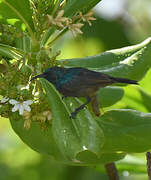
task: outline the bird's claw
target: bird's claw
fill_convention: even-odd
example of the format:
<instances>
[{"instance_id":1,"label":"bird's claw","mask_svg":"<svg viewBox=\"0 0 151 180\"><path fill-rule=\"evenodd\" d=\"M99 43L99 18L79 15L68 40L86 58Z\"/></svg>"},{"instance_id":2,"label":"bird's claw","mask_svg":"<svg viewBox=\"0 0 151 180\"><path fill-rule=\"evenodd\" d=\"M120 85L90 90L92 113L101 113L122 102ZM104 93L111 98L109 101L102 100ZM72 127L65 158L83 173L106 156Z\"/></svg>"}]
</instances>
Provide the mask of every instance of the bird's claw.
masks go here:
<instances>
[{"instance_id":1,"label":"bird's claw","mask_svg":"<svg viewBox=\"0 0 151 180\"><path fill-rule=\"evenodd\" d=\"M75 119L75 117L77 113L78 112L72 112L70 116L70 119Z\"/></svg>"},{"instance_id":2,"label":"bird's claw","mask_svg":"<svg viewBox=\"0 0 151 180\"><path fill-rule=\"evenodd\" d=\"M87 108L86 105L83 105L79 107L80 108L75 109L75 111L71 113L71 114L70 118L73 119L75 119L75 117L79 111L85 108Z\"/></svg>"},{"instance_id":3,"label":"bird's claw","mask_svg":"<svg viewBox=\"0 0 151 180\"><path fill-rule=\"evenodd\" d=\"M62 96L62 100L63 100L68 96Z\"/></svg>"}]
</instances>

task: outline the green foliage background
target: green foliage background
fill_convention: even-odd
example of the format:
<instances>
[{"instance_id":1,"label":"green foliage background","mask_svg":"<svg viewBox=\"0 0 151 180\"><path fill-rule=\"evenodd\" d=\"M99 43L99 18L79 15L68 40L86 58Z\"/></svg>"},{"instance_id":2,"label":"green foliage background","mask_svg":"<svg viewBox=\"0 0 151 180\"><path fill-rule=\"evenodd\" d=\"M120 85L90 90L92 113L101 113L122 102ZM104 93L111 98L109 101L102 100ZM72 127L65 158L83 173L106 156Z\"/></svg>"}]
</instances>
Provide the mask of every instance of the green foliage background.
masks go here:
<instances>
[{"instance_id":1,"label":"green foliage background","mask_svg":"<svg viewBox=\"0 0 151 180\"><path fill-rule=\"evenodd\" d=\"M1 134L0 159L0 179L4 180L15 179L30 179L31 177L36 180L41 179L47 180L48 179L84 179L107 179L104 171L103 166L99 165L96 167L88 167L90 168L82 167L73 167L57 164L54 160L49 157L40 155L30 149L21 142L11 129L7 119L1 119L1 126L0 130ZM97 21L93 23L93 27L84 27L84 37L78 37L74 40L69 36L63 38L62 43L57 44L56 47L62 50L62 52L59 58L62 59L82 57L99 53L105 50L113 49L122 47L137 43L138 43L146 38L151 35L148 28L146 28L146 24L149 28L151 25L151 21L145 10L144 10L139 20L138 18L137 24L141 23L141 18L143 18L143 21L147 23L138 29L136 24L135 26L131 24L130 28L125 27L120 18L112 20L108 20L98 17ZM123 98L117 103L114 106L108 108L127 108L138 110L142 112L150 112L150 103L151 95L150 97L151 85L150 83L151 79L151 71L149 71L145 77L140 83L140 87L138 88L131 86L123 87L125 94ZM145 159L144 154L134 155L129 155L123 160L117 163L117 167L121 173L121 178L128 180L131 179L146 179ZM135 12L130 12L133 10L129 9L129 13L137 17L139 11L135 7ZM130 177L123 177L122 174L123 171L127 171L130 173ZM135 5L136 1L130 2L130 6ZM142 2L146 5L147 1ZM107 106L104 111L108 110ZM135 33L135 37L131 35ZM135 175L139 173L139 177ZM143 132L142 135L143 136L145 132ZM135 167L135 173L134 170L134 165Z\"/></svg>"}]
</instances>

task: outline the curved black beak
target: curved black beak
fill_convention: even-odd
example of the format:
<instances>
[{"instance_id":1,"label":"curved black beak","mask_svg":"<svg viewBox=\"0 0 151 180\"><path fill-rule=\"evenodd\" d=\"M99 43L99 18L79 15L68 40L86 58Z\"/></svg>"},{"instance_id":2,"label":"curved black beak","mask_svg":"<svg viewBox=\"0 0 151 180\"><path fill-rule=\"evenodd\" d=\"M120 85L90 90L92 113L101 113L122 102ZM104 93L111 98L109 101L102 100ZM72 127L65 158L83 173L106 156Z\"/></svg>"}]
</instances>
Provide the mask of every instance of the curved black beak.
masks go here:
<instances>
[{"instance_id":1,"label":"curved black beak","mask_svg":"<svg viewBox=\"0 0 151 180\"><path fill-rule=\"evenodd\" d=\"M45 76L44 72L43 74L38 75L32 78L31 81L38 78L44 78Z\"/></svg>"}]
</instances>

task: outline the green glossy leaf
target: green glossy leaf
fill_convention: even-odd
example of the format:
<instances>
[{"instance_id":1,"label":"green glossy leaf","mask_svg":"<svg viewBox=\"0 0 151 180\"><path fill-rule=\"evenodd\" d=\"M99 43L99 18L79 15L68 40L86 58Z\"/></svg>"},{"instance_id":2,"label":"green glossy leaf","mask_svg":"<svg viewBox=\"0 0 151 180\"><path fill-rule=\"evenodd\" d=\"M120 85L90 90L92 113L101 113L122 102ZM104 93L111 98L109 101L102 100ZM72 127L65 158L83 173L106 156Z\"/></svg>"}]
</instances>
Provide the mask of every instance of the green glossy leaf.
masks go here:
<instances>
[{"instance_id":1,"label":"green glossy leaf","mask_svg":"<svg viewBox=\"0 0 151 180\"><path fill-rule=\"evenodd\" d=\"M77 156L77 158L81 160L81 162L85 162L80 164L83 165L90 165L105 164L111 162L117 161L123 159L125 157L126 153L122 152L106 153L101 153L99 157L100 158L95 159L97 158L91 154L90 153L86 151L87 152L82 153L84 152L79 153Z\"/></svg>"},{"instance_id":2,"label":"green glossy leaf","mask_svg":"<svg viewBox=\"0 0 151 180\"><path fill-rule=\"evenodd\" d=\"M34 136L31 134L25 133L26 130L23 130L23 124L21 121L17 121L11 120L12 125L14 129L25 142L37 151L53 155L56 159L62 162L69 164L89 165L114 161L121 159L125 156L125 153L140 152L144 152L151 148L150 136L151 124L151 113L142 113L137 111L129 110L113 110L106 112L101 117L97 118L91 115L87 110L83 110L78 114L76 119L70 119L69 116L70 115L69 111L73 111L81 102L73 99L69 100L68 98L63 101L58 93L52 85L45 80L41 80L42 84L45 88L48 100L50 104L53 118L52 123L52 127L49 129L44 132L39 133L38 130L41 131L41 130L37 125L33 124L33 129L37 128L35 133L31 128L31 133L35 134ZM50 149L41 143L47 143L42 139L47 137L50 141ZM33 138L39 137L39 146L34 140L29 138L29 136ZM57 155L55 154L55 150L57 150ZM36 133L41 135L36 136ZM44 147L38 147L42 145ZM43 135L40 133L45 133ZM52 132L50 129L52 128ZM54 151L52 152L52 148ZM100 127L99 129L98 124Z\"/></svg>"},{"instance_id":3,"label":"green glossy leaf","mask_svg":"<svg viewBox=\"0 0 151 180\"><path fill-rule=\"evenodd\" d=\"M121 100L124 94L124 90L121 88L114 86L108 86L104 88L100 88L98 92L98 96L97 97L99 102L100 108L107 107L111 106L120 100ZM80 100L84 102L86 101L85 98L80 98ZM70 97L69 98L70 100Z\"/></svg>"},{"instance_id":4,"label":"green glossy leaf","mask_svg":"<svg viewBox=\"0 0 151 180\"><path fill-rule=\"evenodd\" d=\"M98 122L102 128L104 133L105 141L104 145L102 148L102 152L117 152L136 153L145 152L151 148L151 140L150 142L151 134L151 113L144 113L132 110L127 110L122 109L124 110L112 110L107 112L99 118L97 118Z\"/></svg>"},{"instance_id":5,"label":"green glossy leaf","mask_svg":"<svg viewBox=\"0 0 151 180\"><path fill-rule=\"evenodd\" d=\"M23 1L17 0L0 0L0 21L7 22L8 19L18 19L22 22L26 24L25 25L30 27L32 30L34 27L32 20L32 12L30 8L29 1L27 0L21 0Z\"/></svg>"},{"instance_id":6,"label":"green glossy leaf","mask_svg":"<svg viewBox=\"0 0 151 180\"><path fill-rule=\"evenodd\" d=\"M150 104L151 100L151 95L144 90L139 86L136 87L134 86L129 87L131 86L124 88L125 95L124 96L122 100L123 106L123 108L129 108L137 110L144 112L150 112L151 110Z\"/></svg>"},{"instance_id":7,"label":"green glossy leaf","mask_svg":"<svg viewBox=\"0 0 151 180\"><path fill-rule=\"evenodd\" d=\"M82 151L77 154L77 159L67 160L60 152L60 151L57 146L53 136L52 130L52 126L48 127L47 128L45 131L41 130L40 126L38 124L34 123L31 124L31 128L28 130L27 131L24 127L24 122L21 118L19 121L15 121L14 119L10 119L11 125L13 129L16 133L21 139L22 141L34 150L38 152L38 153L50 155L52 157L56 160L64 164L75 165L79 165L83 166L88 165L93 165L102 163L103 164L107 162L116 161L124 158L125 157L125 153L101 153L98 159L95 154L94 154L89 151ZM72 146L72 144L69 145Z\"/></svg>"},{"instance_id":8,"label":"green glossy leaf","mask_svg":"<svg viewBox=\"0 0 151 180\"><path fill-rule=\"evenodd\" d=\"M151 113L142 113L137 111L127 110L112 110L97 118L97 117L86 109L81 110L77 115L75 119L70 119L69 116L76 108L82 104L81 100L74 98L68 98L63 101L57 90L48 81L41 79L42 86L45 90L47 99L51 110L53 119L52 121L52 125L44 132L34 123L29 134L23 128L23 122L11 120L13 128L23 141L38 152L51 155L56 159L61 162L73 165L88 165L111 162L121 159L128 153L137 152L144 152L151 148L150 136L151 128ZM147 43L130 55L128 58L109 64L97 66L99 71L122 77L138 79L142 78L150 66L150 61L151 45L150 40L146 40ZM113 91L110 87L108 94L108 102L106 97L105 101L108 105ZM115 94L115 98L114 102L121 98L123 95L123 91L121 91L121 96ZM34 141L38 136L40 141ZM35 136L31 134L35 132ZM45 143L49 143L48 147ZM47 140L42 139L47 137ZM107 97L107 94L103 95Z\"/></svg>"},{"instance_id":9,"label":"green glossy leaf","mask_svg":"<svg viewBox=\"0 0 151 180\"><path fill-rule=\"evenodd\" d=\"M138 88L138 90L140 93L142 99L142 103L148 111L149 112L151 112L151 95L145 91L141 88Z\"/></svg>"},{"instance_id":10,"label":"green glossy leaf","mask_svg":"<svg viewBox=\"0 0 151 180\"><path fill-rule=\"evenodd\" d=\"M61 99L60 95L58 93L50 83L45 80L41 80L43 87L45 88L49 104L50 104L53 117L53 123L52 125L54 138L60 150L65 158L69 160L74 162L79 161L79 163L85 163L81 157L79 154L83 153L82 157L83 156L88 153L89 155L90 153L93 158L93 160L98 158L100 153L101 148L104 142L102 130L101 129L96 122L90 113L86 109L78 113L76 119L71 119L70 117L69 108L73 111L76 107L75 108L76 103L79 107L80 100L77 104L74 100L70 100L69 102L64 103Z\"/></svg>"},{"instance_id":11,"label":"green glossy leaf","mask_svg":"<svg viewBox=\"0 0 151 180\"><path fill-rule=\"evenodd\" d=\"M83 0L85 1L77 0L67 0L66 3L66 4L63 9L64 9L65 13L65 16L69 16L73 15L78 12L80 11L84 13L86 13L93 8L96 4L100 2L102 0Z\"/></svg>"},{"instance_id":12,"label":"green glossy leaf","mask_svg":"<svg viewBox=\"0 0 151 180\"><path fill-rule=\"evenodd\" d=\"M124 89L125 94L122 100L123 105L122 108L126 108L138 110L144 112L148 112L143 103L143 100L139 91L138 92L138 88L134 86L130 86L125 88Z\"/></svg>"},{"instance_id":13,"label":"green glossy leaf","mask_svg":"<svg viewBox=\"0 0 151 180\"><path fill-rule=\"evenodd\" d=\"M34 25L32 19L32 11L30 7L29 2L28 0L21 0L23 1L17 0L0 0L0 21L4 23L4 22L7 23L14 21L14 25L16 24L17 27L18 23L21 27L23 23L24 23L34 43L36 44L37 42L34 35L33 30L34 32Z\"/></svg>"},{"instance_id":14,"label":"green glossy leaf","mask_svg":"<svg viewBox=\"0 0 151 180\"><path fill-rule=\"evenodd\" d=\"M147 47L142 48L142 49L131 56L122 61L121 61L117 63L112 64L112 66L110 66L103 68L98 69L99 72L101 72L117 77L122 77L130 79L139 80L141 80L149 69L151 64L150 60L151 56L151 43L146 46ZM141 68L141 72L140 70Z\"/></svg>"},{"instance_id":15,"label":"green glossy leaf","mask_svg":"<svg viewBox=\"0 0 151 180\"><path fill-rule=\"evenodd\" d=\"M95 71L101 72L117 77L129 78L130 79L139 80L143 78L146 73L149 69L151 65L151 60L150 62L151 54L151 38L149 38L143 43L144 44L139 46L140 50L136 51L136 50L139 47L134 46L134 48L135 50L132 50L133 48L130 48L128 51L130 55L130 49L133 51L131 52L137 51L134 53L132 53L132 54L125 59L120 60L120 56L121 55L116 55L117 60L119 57L120 61L112 62L111 64L107 64L103 65L102 63L98 64L97 68L90 68L93 70L97 70ZM122 54L126 54L126 48L122 48L124 49L119 49L119 53L123 51L125 52ZM102 56L102 62L104 61L105 63L105 56ZM93 59L93 57L91 57L92 64L94 62ZM68 65L68 61L66 59L66 65ZM116 53L118 51L117 49ZM89 64L88 67L90 67ZM140 70L141 68L141 72Z\"/></svg>"},{"instance_id":16,"label":"green glossy leaf","mask_svg":"<svg viewBox=\"0 0 151 180\"><path fill-rule=\"evenodd\" d=\"M41 80L43 86L46 91L47 97L50 104L53 118L53 127L54 138L57 139L58 137L58 141L57 143L60 148L61 153L62 151L63 156L66 156L66 150L67 152L67 157L64 158L69 158L69 159L74 156L76 150L80 151L81 148L80 147L76 139L77 135L74 128L71 123L71 119L69 118L70 114L66 106L62 100L61 102L61 98L57 91L55 90L53 86L52 86L45 81L47 80ZM74 143L71 147L71 145L69 141L69 139ZM56 129L54 129L55 126ZM61 120L60 122L58 121Z\"/></svg>"},{"instance_id":17,"label":"green glossy leaf","mask_svg":"<svg viewBox=\"0 0 151 180\"><path fill-rule=\"evenodd\" d=\"M51 126L49 127L44 131L41 129L38 123L31 123L31 128L28 130L27 131L24 127L24 123L23 119L21 119L18 121L17 121L14 119L10 118L11 125L13 129L22 140L25 143L29 146L34 150L38 152L43 154L47 154L52 156L56 158L54 159L58 159L61 160L62 158L62 157L56 145L52 134L52 130Z\"/></svg>"},{"instance_id":18,"label":"green glossy leaf","mask_svg":"<svg viewBox=\"0 0 151 180\"><path fill-rule=\"evenodd\" d=\"M148 82L151 82L151 69L149 69L149 70L145 76L140 82L140 86L145 90L148 92L150 92L151 90L151 83Z\"/></svg>"},{"instance_id":19,"label":"green glossy leaf","mask_svg":"<svg viewBox=\"0 0 151 180\"><path fill-rule=\"evenodd\" d=\"M149 38L139 44L122 48L106 51L106 52L98 54L99 55L84 57L85 58L80 58L66 59L61 61L64 63L66 64L64 65L75 67L77 66L89 68L107 68L109 66L110 69L110 66L114 65L114 63L117 63L124 60L129 57L130 57L134 54L141 50L141 49L145 47L151 43L151 38Z\"/></svg>"},{"instance_id":20,"label":"green glossy leaf","mask_svg":"<svg viewBox=\"0 0 151 180\"><path fill-rule=\"evenodd\" d=\"M101 89L98 92L98 97L100 105L100 107L107 107L112 105L119 101L123 96L124 94L124 90L121 88L112 86L112 87L99 88Z\"/></svg>"},{"instance_id":21,"label":"green glossy leaf","mask_svg":"<svg viewBox=\"0 0 151 180\"><path fill-rule=\"evenodd\" d=\"M49 99L53 100L53 97L57 96L58 97L57 101L50 101L53 118L52 123L52 127L51 125L44 131L42 131L38 124L34 123L31 124L31 128L27 131L23 126L24 123L22 119L15 121L14 119L10 119L12 126L14 130L25 143L37 152L47 154L53 156L57 160L63 163L74 165L81 165L81 166L98 164L102 163L103 164L107 162L116 161L125 157L125 153L121 152L106 152L108 153L101 152L101 148L104 143L104 137L101 129L95 120L95 118L91 119L88 116L87 120L84 116L86 114L89 116L91 116L87 110L83 112L79 113L78 117L72 121L69 117L69 114L66 106L70 106L68 102L63 103L60 96L54 88L54 87L49 84L45 79L41 81L45 88Z\"/></svg>"}]
</instances>

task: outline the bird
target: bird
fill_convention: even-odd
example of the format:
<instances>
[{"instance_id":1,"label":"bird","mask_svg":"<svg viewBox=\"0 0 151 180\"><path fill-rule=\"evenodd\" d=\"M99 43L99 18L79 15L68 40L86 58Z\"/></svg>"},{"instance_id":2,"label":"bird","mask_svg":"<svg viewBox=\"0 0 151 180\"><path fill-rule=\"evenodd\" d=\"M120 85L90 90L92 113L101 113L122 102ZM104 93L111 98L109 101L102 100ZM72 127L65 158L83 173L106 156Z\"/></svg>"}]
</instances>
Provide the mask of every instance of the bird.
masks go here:
<instances>
[{"instance_id":1,"label":"bird","mask_svg":"<svg viewBox=\"0 0 151 180\"><path fill-rule=\"evenodd\" d=\"M111 85L114 83L139 84L136 80L132 80L124 78L113 77L109 75L99 72L98 72L81 67L75 67L67 68L55 66L50 68L49 68L42 73L32 78L31 80L34 80L38 78L43 78L52 83L59 92L59 93L63 95L63 97L83 97L87 99L85 103L81 105L72 112L70 118L75 118L78 112L84 108L85 108L87 104L91 103L92 110L96 116L100 116L100 111L99 104L97 96L97 93L100 88L104 88L106 86Z\"/></svg>"}]
</instances>

